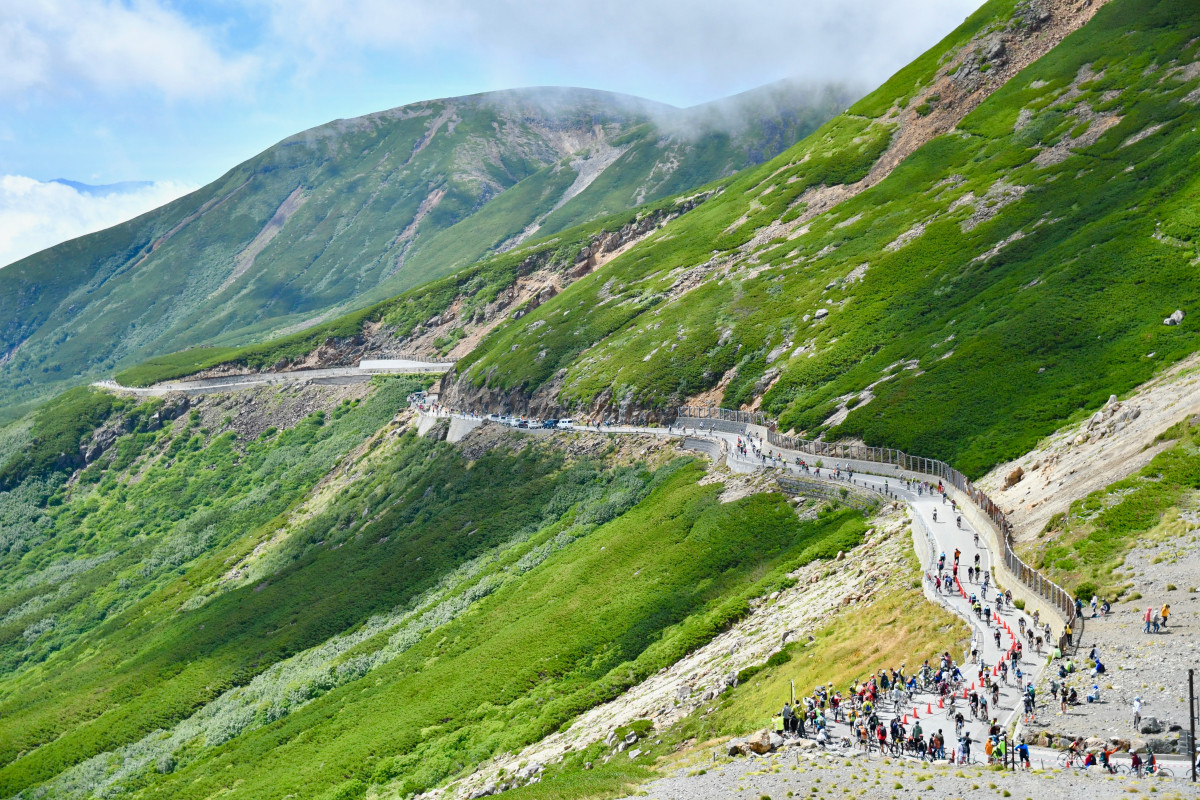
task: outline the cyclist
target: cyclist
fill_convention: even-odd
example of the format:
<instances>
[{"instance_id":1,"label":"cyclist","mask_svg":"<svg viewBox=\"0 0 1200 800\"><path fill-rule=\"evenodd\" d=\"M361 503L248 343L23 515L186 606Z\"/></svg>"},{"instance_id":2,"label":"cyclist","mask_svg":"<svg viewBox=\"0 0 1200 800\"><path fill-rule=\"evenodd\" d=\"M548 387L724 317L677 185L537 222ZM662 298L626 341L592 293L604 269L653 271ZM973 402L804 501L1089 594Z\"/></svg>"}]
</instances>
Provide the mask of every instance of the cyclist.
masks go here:
<instances>
[{"instance_id":1,"label":"cyclist","mask_svg":"<svg viewBox=\"0 0 1200 800\"><path fill-rule=\"evenodd\" d=\"M903 740L905 731L898 719L893 718L890 725L891 731L891 739L894 745L900 745Z\"/></svg>"},{"instance_id":2,"label":"cyclist","mask_svg":"<svg viewBox=\"0 0 1200 800\"><path fill-rule=\"evenodd\" d=\"M1083 737L1076 737L1076 739L1071 742L1068 749L1070 754L1075 757L1079 756L1084 752L1085 744Z\"/></svg>"}]
</instances>

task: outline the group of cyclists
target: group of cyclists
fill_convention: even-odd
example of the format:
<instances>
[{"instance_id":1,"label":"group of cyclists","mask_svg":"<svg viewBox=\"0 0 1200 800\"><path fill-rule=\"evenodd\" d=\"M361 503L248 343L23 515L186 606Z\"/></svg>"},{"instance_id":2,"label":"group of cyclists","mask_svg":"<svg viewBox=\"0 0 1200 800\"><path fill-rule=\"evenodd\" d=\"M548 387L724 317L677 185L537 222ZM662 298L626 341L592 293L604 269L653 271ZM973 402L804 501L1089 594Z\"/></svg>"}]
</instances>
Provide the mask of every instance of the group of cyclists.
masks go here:
<instances>
[{"instance_id":1,"label":"group of cyclists","mask_svg":"<svg viewBox=\"0 0 1200 800\"><path fill-rule=\"evenodd\" d=\"M1029 745L1022 739L1011 741L995 717L988 718L989 706L994 709L999 699L999 684L986 668L980 668L979 689L962 691L968 676L946 652L932 666L928 660L913 674L906 674L906 666L881 670L867 679L852 681L844 692L836 690L831 682L817 687L808 695L786 704L774 718L775 730L783 736L811 737L824 746L835 748L858 748L893 756L907 756L925 760L946 760L952 763L1011 764L1031 768ZM1112 746L1089 752L1082 737L1075 739L1058 758L1058 767L1101 767L1114 774L1157 774L1167 776L1171 773L1159 765L1153 753L1144 756L1131 752L1128 766L1111 759L1117 749ZM954 728L952 739L926 716L927 731L918 713L909 719L916 693L935 694ZM989 723L983 740L975 740L966 724L968 710L972 717ZM1030 711L1036 702L1036 690L1030 681L1021 692L1026 711ZM833 721L849 726L849 736L835 737L830 730ZM956 707L954 698L966 694L966 707ZM881 715L891 712L888 720Z\"/></svg>"},{"instance_id":2,"label":"group of cyclists","mask_svg":"<svg viewBox=\"0 0 1200 800\"><path fill-rule=\"evenodd\" d=\"M1113 774L1155 775L1172 777L1171 771L1160 765L1153 752L1148 752L1144 758L1137 752L1130 752L1130 761L1128 765L1115 762L1112 757L1118 750L1111 743L1094 751L1088 751L1083 737L1077 737L1071 742L1066 751L1060 754L1057 762L1059 767L1076 767L1085 768L1098 766Z\"/></svg>"},{"instance_id":3,"label":"group of cyclists","mask_svg":"<svg viewBox=\"0 0 1200 800\"><path fill-rule=\"evenodd\" d=\"M967 677L948 652L931 664L927 659L914 673L906 674L906 666L881 670L867 679L853 681L844 692L835 690L832 683L816 687L812 693L792 703L786 703L773 720L779 734L803 737L810 736L823 745L879 751L893 755L909 755L924 759L966 762L971 760L972 736L966 725L965 710L977 719L988 721L989 698L993 709L999 699L999 684L992 680L991 671L981 665L977 677L979 689L965 689ZM909 724L908 714L918 693L930 694L954 725L954 743L948 747L947 735L942 728L925 731L918 713ZM987 760L999 761L1007 757L1008 742L996 719L991 717L988 736L982 742ZM851 734L835 739L829 731L831 722L845 723ZM1014 749L1018 760L1028 761L1028 747L1018 742ZM965 708L957 708L955 700L965 696ZM1031 703L1033 695L1032 684L1026 688ZM889 711L892 717L886 721L881 715Z\"/></svg>"}]
</instances>

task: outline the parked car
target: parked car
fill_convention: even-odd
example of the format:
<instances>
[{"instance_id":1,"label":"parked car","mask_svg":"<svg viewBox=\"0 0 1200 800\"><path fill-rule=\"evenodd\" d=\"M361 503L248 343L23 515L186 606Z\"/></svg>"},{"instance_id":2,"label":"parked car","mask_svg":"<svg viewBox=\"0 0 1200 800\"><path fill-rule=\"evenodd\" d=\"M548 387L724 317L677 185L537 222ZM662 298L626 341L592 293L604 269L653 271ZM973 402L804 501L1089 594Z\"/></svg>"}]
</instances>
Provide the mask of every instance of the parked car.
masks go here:
<instances>
[{"instance_id":1,"label":"parked car","mask_svg":"<svg viewBox=\"0 0 1200 800\"><path fill-rule=\"evenodd\" d=\"M574 423L573 419L566 418L557 420L557 428L562 429L569 429L573 427Z\"/></svg>"}]
</instances>

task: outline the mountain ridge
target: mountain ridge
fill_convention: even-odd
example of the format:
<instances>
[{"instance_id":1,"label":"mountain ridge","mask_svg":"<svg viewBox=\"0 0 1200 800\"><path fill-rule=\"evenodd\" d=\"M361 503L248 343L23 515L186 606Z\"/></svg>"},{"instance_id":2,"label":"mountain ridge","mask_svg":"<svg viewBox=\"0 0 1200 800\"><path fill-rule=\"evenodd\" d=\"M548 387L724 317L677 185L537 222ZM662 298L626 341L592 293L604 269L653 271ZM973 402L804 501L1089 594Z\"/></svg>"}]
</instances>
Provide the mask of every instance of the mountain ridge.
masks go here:
<instances>
[{"instance_id":1,"label":"mountain ridge","mask_svg":"<svg viewBox=\"0 0 1200 800\"><path fill-rule=\"evenodd\" d=\"M754 129L733 136L713 128L664 134L655 121L679 112L664 105L612 93L575 89L513 90L411 104L352 119L336 120L290 136L195 192L119 226L43 251L0 270L0 373L13 388L44 392L156 354L191 346L250 342L386 298L535 234L543 236L720 178L761 156L760 148L789 145L850 99L850 91L834 87L825 92L793 90L797 105L764 104L775 116L756 123L769 129L772 144L761 145Z\"/></svg>"}]
</instances>

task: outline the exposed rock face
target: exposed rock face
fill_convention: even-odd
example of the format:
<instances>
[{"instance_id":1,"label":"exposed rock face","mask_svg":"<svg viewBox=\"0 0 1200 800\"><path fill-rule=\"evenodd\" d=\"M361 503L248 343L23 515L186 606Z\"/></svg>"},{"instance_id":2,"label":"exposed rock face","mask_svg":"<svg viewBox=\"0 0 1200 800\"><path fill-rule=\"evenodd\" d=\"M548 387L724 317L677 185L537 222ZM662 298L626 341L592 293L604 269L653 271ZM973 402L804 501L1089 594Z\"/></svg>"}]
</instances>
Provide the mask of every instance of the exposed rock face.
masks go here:
<instances>
[{"instance_id":1,"label":"exposed rock face","mask_svg":"<svg viewBox=\"0 0 1200 800\"><path fill-rule=\"evenodd\" d=\"M135 421L126 414L122 414L107 421L97 429L89 439L80 445L80 455L84 465L90 465L111 447L119 437L134 430ZM185 414L190 407L190 400L186 395L172 394L165 397L162 407L147 420L141 428L146 431L160 430L164 422L173 420Z\"/></svg>"},{"instance_id":2,"label":"exposed rock face","mask_svg":"<svg viewBox=\"0 0 1200 800\"><path fill-rule=\"evenodd\" d=\"M1022 467L1019 466L1011 472L1010 472L1005 481L1005 488L1010 488L1018 483L1024 477L1024 471Z\"/></svg>"},{"instance_id":3,"label":"exposed rock face","mask_svg":"<svg viewBox=\"0 0 1200 800\"><path fill-rule=\"evenodd\" d=\"M1024 0L1016 5L1010 27L1018 30L1023 29L1030 32L1036 32L1053 18L1052 3L1048 0Z\"/></svg>"},{"instance_id":4,"label":"exposed rock face","mask_svg":"<svg viewBox=\"0 0 1200 800\"><path fill-rule=\"evenodd\" d=\"M1177 310L1168 317L1163 320L1163 324L1169 326L1175 326L1180 324L1184 318L1185 314L1182 310Z\"/></svg>"}]
</instances>

